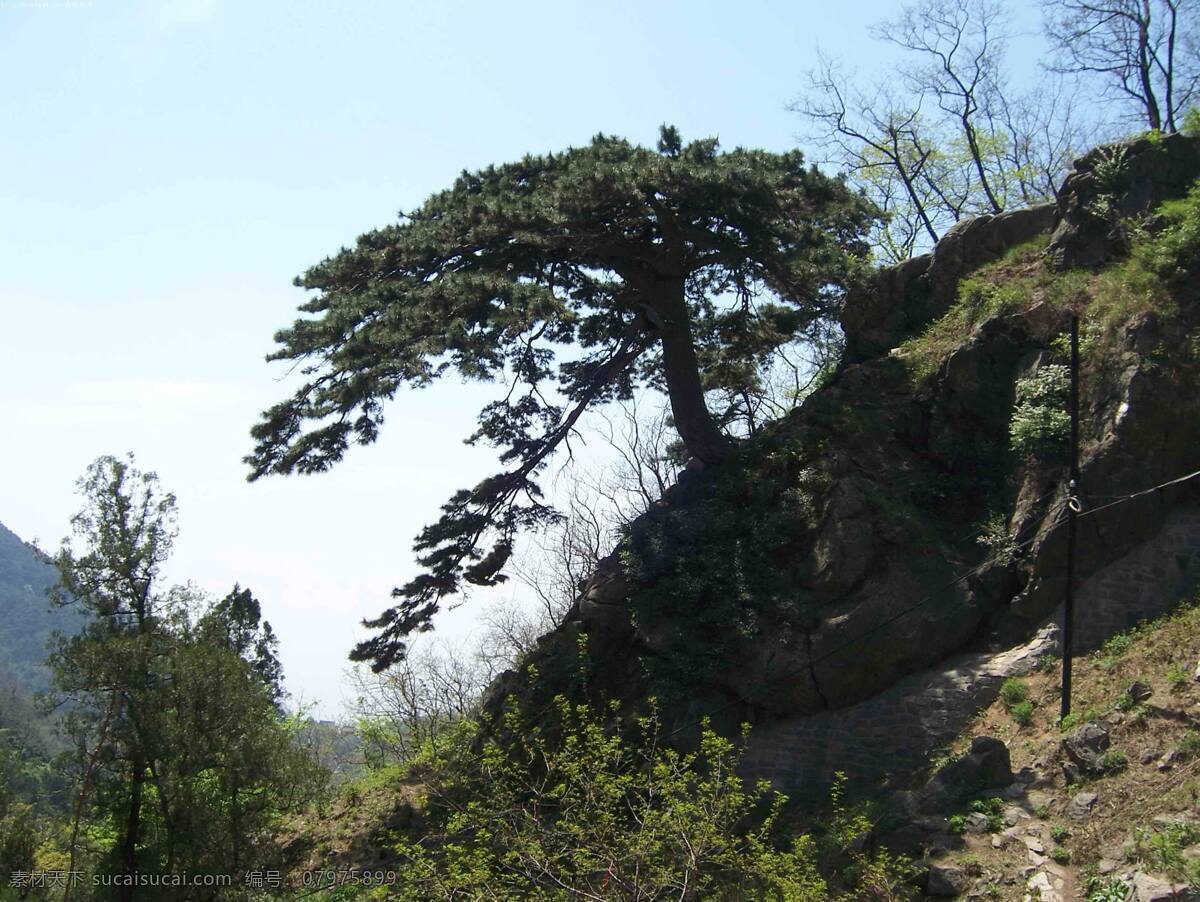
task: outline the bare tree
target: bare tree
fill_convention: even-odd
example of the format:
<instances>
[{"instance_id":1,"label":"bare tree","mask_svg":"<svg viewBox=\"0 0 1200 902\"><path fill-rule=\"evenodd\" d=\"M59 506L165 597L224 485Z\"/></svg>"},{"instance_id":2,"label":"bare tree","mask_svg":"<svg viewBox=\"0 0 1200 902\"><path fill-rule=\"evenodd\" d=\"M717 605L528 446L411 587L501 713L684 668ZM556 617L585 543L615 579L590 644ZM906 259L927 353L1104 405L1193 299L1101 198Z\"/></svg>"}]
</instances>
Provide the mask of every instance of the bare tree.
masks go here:
<instances>
[{"instance_id":1,"label":"bare tree","mask_svg":"<svg viewBox=\"0 0 1200 902\"><path fill-rule=\"evenodd\" d=\"M1043 0L1046 33L1057 55L1051 66L1053 71L1097 75L1105 79L1107 92L1132 103L1138 111L1138 118L1150 128L1170 132L1178 131L1178 120L1196 100L1200 81L1200 38L1197 31L1197 0Z\"/></svg>"},{"instance_id":2,"label":"bare tree","mask_svg":"<svg viewBox=\"0 0 1200 902\"><path fill-rule=\"evenodd\" d=\"M1019 96L1011 90L1002 65L1009 38L1003 7L995 0L920 0L872 28L877 39L903 49L908 59L900 78L863 91L840 66L824 58L809 76L809 89L789 106L812 124L808 134L889 217L873 236L879 253L887 262L898 262L935 243L948 227L964 217L1001 211L1014 204L1035 204L1052 198L1072 159L1092 137L1079 125L1079 115L1066 100L1070 86L1061 78Z\"/></svg>"},{"instance_id":3,"label":"bare tree","mask_svg":"<svg viewBox=\"0 0 1200 902\"><path fill-rule=\"evenodd\" d=\"M909 257L922 232L935 244L940 234L936 225L938 197L929 190L930 181L924 177L932 154L932 142L925 136L919 101L907 106L898 100L889 86L879 85L865 92L855 87L838 62L819 55L819 66L808 73L809 89L789 105L789 109L806 117L817 127L812 137L868 192L888 216L880 232L886 253L895 260Z\"/></svg>"},{"instance_id":4,"label":"bare tree","mask_svg":"<svg viewBox=\"0 0 1200 902\"><path fill-rule=\"evenodd\" d=\"M1078 95L1078 86L1060 73L1051 73L1036 90L1014 95L1002 89L990 93L984 100L983 111L992 135L990 168L996 173L996 182L1007 206L1015 202L1031 205L1053 199L1064 174L1081 151L1099 140L1099 123L1086 123L1071 99Z\"/></svg>"},{"instance_id":5,"label":"bare tree","mask_svg":"<svg viewBox=\"0 0 1200 902\"><path fill-rule=\"evenodd\" d=\"M376 674L364 668L355 668L348 673L357 695L352 706L368 763L374 765L410 759L429 742L434 742L455 722L471 716L476 712L485 690L497 673L496 667L477 649L469 649L444 642L432 642L417 647L401 662L386 671Z\"/></svg>"},{"instance_id":6,"label":"bare tree","mask_svg":"<svg viewBox=\"0 0 1200 902\"><path fill-rule=\"evenodd\" d=\"M569 482L564 519L531 542L508 568L530 589L537 604L532 606L512 598L491 603L482 618L482 631L469 646L433 641L415 646L406 659L378 675L360 667L348 675L357 692L353 709L370 764L409 759L428 743L437 741L453 723L476 714L488 687L498 675L530 654L540 637L563 622L586 580L619 541L621 527L657 501L678 476L678 466L671 452L672 439L677 440L666 407L645 415L633 400L603 413L597 433L611 453L611 463L600 469L587 469L580 460L562 469L557 480Z\"/></svg>"},{"instance_id":7,"label":"bare tree","mask_svg":"<svg viewBox=\"0 0 1200 902\"><path fill-rule=\"evenodd\" d=\"M980 130L982 100L990 92L997 90L1000 63L1006 46L1002 8L996 0L922 0L918 3L904 6L899 16L876 25L873 31L876 37L915 54L917 60L905 68L904 74L915 96L932 98L940 109L955 121L968 150L978 188L986 202L985 212L999 213L1003 207L989 176Z\"/></svg>"}]
</instances>

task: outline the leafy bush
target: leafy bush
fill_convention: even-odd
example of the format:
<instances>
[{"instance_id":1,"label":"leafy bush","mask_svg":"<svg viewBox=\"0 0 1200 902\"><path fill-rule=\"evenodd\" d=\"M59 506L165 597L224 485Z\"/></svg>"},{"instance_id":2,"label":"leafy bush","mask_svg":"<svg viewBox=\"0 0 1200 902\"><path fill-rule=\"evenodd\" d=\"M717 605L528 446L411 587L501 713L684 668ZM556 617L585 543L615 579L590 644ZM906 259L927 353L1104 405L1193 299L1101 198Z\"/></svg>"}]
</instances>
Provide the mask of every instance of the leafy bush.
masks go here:
<instances>
[{"instance_id":1,"label":"leafy bush","mask_svg":"<svg viewBox=\"0 0 1200 902\"><path fill-rule=\"evenodd\" d=\"M1185 115L1183 123L1182 131L1186 134L1192 137L1200 137L1200 107L1192 107Z\"/></svg>"},{"instance_id":2,"label":"leafy bush","mask_svg":"<svg viewBox=\"0 0 1200 902\"><path fill-rule=\"evenodd\" d=\"M1032 701L1027 700L1019 703L1009 708L1009 713L1020 726L1027 726L1032 722L1034 709Z\"/></svg>"},{"instance_id":3,"label":"leafy bush","mask_svg":"<svg viewBox=\"0 0 1200 902\"><path fill-rule=\"evenodd\" d=\"M1025 701L1029 698L1029 691L1025 684L1017 677L1008 677L1002 684L1000 690L1001 697L1007 706L1011 707Z\"/></svg>"},{"instance_id":4,"label":"leafy bush","mask_svg":"<svg viewBox=\"0 0 1200 902\"><path fill-rule=\"evenodd\" d=\"M1186 760L1190 760L1200 756L1200 732L1193 730L1189 730L1180 742L1177 750L1179 755Z\"/></svg>"},{"instance_id":5,"label":"leafy bush","mask_svg":"<svg viewBox=\"0 0 1200 902\"><path fill-rule=\"evenodd\" d=\"M1159 831L1140 829L1134 831L1135 855L1153 869L1162 873L1171 879L1189 883L1200 882L1200 861L1184 858L1183 850L1200 840L1200 826L1189 822L1170 823Z\"/></svg>"},{"instance_id":6,"label":"leafy bush","mask_svg":"<svg viewBox=\"0 0 1200 902\"><path fill-rule=\"evenodd\" d=\"M1139 243L1133 251L1131 264L1166 280L1183 278L1196 272L1200 265L1200 182L1192 187L1186 197L1162 204L1157 212L1167 221L1166 227L1151 240Z\"/></svg>"},{"instance_id":7,"label":"leafy bush","mask_svg":"<svg viewBox=\"0 0 1200 902\"><path fill-rule=\"evenodd\" d=\"M1112 659L1117 659L1124 655L1133 645L1133 637L1127 633L1122 633L1110 637L1104 644L1102 648L1102 655L1107 658Z\"/></svg>"},{"instance_id":8,"label":"leafy bush","mask_svg":"<svg viewBox=\"0 0 1200 902\"><path fill-rule=\"evenodd\" d=\"M1087 902L1128 902L1132 895L1132 889L1118 878L1113 877L1107 878L1096 876L1088 880L1086 886Z\"/></svg>"},{"instance_id":9,"label":"leafy bush","mask_svg":"<svg viewBox=\"0 0 1200 902\"><path fill-rule=\"evenodd\" d=\"M401 899L601 897L607 899L738 899L823 900L831 894L817 870L814 844L807 835L783 844L777 831L785 799L778 794L769 799L765 782L748 792L736 772L739 756L732 744L704 727L698 753L684 754L665 747L657 716L643 717L629 737L610 727L615 709L600 710L557 697L552 710L533 717L513 706L485 733L461 725L454 740L431 761L433 774L425 802L428 827L420 839L398 841L405 883Z\"/></svg>"},{"instance_id":10,"label":"leafy bush","mask_svg":"<svg viewBox=\"0 0 1200 902\"><path fill-rule=\"evenodd\" d=\"M1169 668L1166 676L1172 692L1179 692L1187 688L1191 682L1191 674L1184 668L1174 665Z\"/></svg>"},{"instance_id":11,"label":"leafy bush","mask_svg":"<svg viewBox=\"0 0 1200 902\"><path fill-rule=\"evenodd\" d=\"M970 806L973 812L984 815L987 819L989 832L998 832L1004 828L1003 813L1003 801L998 798L993 798L974 800Z\"/></svg>"},{"instance_id":12,"label":"leafy bush","mask_svg":"<svg viewBox=\"0 0 1200 902\"><path fill-rule=\"evenodd\" d=\"M1004 513L994 513L986 521L981 535L977 538L977 542L988 550L989 556L993 561L1005 565L1014 563L1019 555L1018 544L1009 529L1008 518Z\"/></svg>"},{"instance_id":13,"label":"leafy bush","mask_svg":"<svg viewBox=\"0 0 1200 902\"><path fill-rule=\"evenodd\" d=\"M1050 857L1059 864L1066 864L1070 862L1071 858L1071 854L1069 850L1063 847L1059 846L1054 848L1050 851Z\"/></svg>"},{"instance_id":14,"label":"leafy bush","mask_svg":"<svg viewBox=\"0 0 1200 902\"><path fill-rule=\"evenodd\" d=\"M1128 148L1122 145L1100 148L1100 154L1093 167L1092 173L1097 189L1096 196L1089 206L1088 211L1099 218L1111 220L1116 219L1119 199L1124 192L1128 181L1129 161Z\"/></svg>"},{"instance_id":15,"label":"leafy bush","mask_svg":"<svg viewBox=\"0 0 1200 902\"><path fill-rule=\"evenodd\" d=\"M1016 388L1017 400L1010 424L1010 446L1021 455L1043 457L1060 453L1065 449L1070 427L1070 420L1066 408L1069 385L1069 372L1067 367L1059 365L1042 366L1034 375L1018 380Z\"/></svg>"},{"instance_id":16,"label":"leafy bush","mask_svg":"<svg viewBox=\"0 0 1200 902\"><path fill-rule=\"evenodd\" d=\"M1122 771L1127 768L1128 762L1126 754L1122 751L1113 749L1106 752L1100 759L1100 766L1105 773L1114 773Z\"/></svg>"},{"instance_id":17,"label":"leafy bush","mask_svg":"<svg viewBox=\"0 0 1200 902\"><path fill-rule=\"evenodd\" d=\"M1009 677L1002 684L1000 690L1000 696L1010 714L1019 725L1026 726L1032 721L1033 709L1033 704L1029 697L1029 690L1019 678Z\"/></svg>"},{"instance_id":18,"label":"leafy bush","mask_svg":"<svg viewBox=\"0 0 1200 902\"><path fill-rule=\"evenodd\" d=\"M1059 824L1055 824L1051 826L1050 832L1052 839L1056 842L1061 843L1070 836L1070 831L1065 825Z\"/></svg>"}]
</instances>

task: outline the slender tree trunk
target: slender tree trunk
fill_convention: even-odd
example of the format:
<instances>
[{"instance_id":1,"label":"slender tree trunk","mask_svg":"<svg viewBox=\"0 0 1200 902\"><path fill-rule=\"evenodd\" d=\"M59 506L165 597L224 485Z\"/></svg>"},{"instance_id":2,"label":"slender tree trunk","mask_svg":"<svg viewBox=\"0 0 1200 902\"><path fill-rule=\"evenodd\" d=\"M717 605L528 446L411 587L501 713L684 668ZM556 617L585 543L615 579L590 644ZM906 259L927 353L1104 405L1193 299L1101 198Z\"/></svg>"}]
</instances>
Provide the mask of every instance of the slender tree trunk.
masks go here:
<instances>
[{"instance_id":1,"label":"slender tree trunk","mask_svg":"<svg viewBox=\"0 0 1200 902\"><path fill-rule=\"evenodd\" d=\"M1167 4L1170 14L1170 23L1168 29L1167 60L1165 78L1166 131L1173 134L1178 131L1175 115L1174 85L1174 55L1178 12L1176 6L1172 3Z\"/></svg>"},{"instance_id":2,"label":"slender tree trunk","mask_svg":"<svg viewBox=\"0 0 1200 902\"><path fill-rule=\"evenodd\" d=\"M118 898L123 902L132 902L134 895L134 888L132 884L132 877L137 871L136 851L140 827L140 815L144 774L144 766L139 754L132 763L130 799L130 804L125 832L121 844L121 857L123 865L123 874L128 881L120 887Z\"/></svg>"},{"instance_id":3,"label":"slender tree trunk","mask_svg":"<svg viewBox=\"0 0 1200 902\"><path fill-rule=\"evenodd\" d=\"M986 170L982 158L982 154L978 144L977 134L974 127L970 121L968 113L964 112L961 118L962 123L974 164L983 189L993 213L998 214L1002 212L1003 208L994 193L986 174Z\"/></svg>"},{"instance_id":4,"label":"slender tree trunk","mask_svg":"<svg viewBox=\"0 0 1200 902\"><path fill-rule=\"evenodd\" d=\"M706 406L690 324L690 316L684 294L684 279L680 277L655 280L650 306L659 315L664 374L675 425L689 453L704 463L719 463L729 452L729 443L716 424Z\"/></svg>"},{"instance_id":5,"label":"slender tree trunk","mask_svg":"<svg viewBox=\"0 0 1200 902\"><path fill-rule=\"evenodd\" d=\"M1138 69L1141 86L1144 96L1148 120L1151 130L1161 130L1162 120L1159 106L1154 92L1149 51L1151 12L1149 0L1143 0L1141 16L1138 23Z\"/></svg>"},{"instance_id":6,"label":"slender tree trunk","mask_svg":"<svg viewBox=\"0 0 1200 902\"><path fill-rule=\"evenodd\" d=\"M891 147L888 154L892 160L910 200L913 204L923 225L933 244L937 244L939 238L925 209L925 205L917 193L913 178L919 174L929 156L928 152L921 154L921 159L911 176L904 163L899 144L898 134L893 130L889 130L889 137L891 141ZM921 149L914 138L913 144L919 154Z\"/></svg>"}]
</instances>

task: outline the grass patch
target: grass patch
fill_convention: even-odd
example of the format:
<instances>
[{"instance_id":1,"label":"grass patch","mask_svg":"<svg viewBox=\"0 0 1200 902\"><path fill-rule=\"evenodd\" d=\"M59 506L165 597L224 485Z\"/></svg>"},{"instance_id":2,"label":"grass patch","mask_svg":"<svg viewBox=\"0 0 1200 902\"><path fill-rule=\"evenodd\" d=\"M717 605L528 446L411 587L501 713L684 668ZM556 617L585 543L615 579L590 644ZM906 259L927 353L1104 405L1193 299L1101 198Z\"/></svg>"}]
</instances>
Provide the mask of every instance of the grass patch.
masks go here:
<instances>
[{"instance_id":1,"label":"grass patch","mask_svg":"<svg viewBox=\"0 0 1200 902\"><path fill-rule=\"evenodd\" d=\"M1032 720L1034 707L1029 695L1029 689L1019 678L1009 677L1002 684L1000 690L1000 696L1012 718L1021 726L1028 726Z\"/></svg>"},{"instance_id":2,"label":"grass patch","mask_svg":"<svg viewBox=\"0 0 1200 902\"><path fill-rule=\"evenodd\" d=\"M1106 774L1118 773L1126 769L1128 765L1128 760L1126 754L1122 751L1113 749L1105 753L1100 760L1100 766Z\"/></svg>"},{"instance_id":3,"label":"grass patch","mask_svg":"<svg viewBox=\"0 0 1200 902\"><path fill-rule=\"evenodd\" d=\"M902 344L894 354L904 360L915 383L920 383L933 374L949 354L958 348L982 323L995 316L1017 311L1036 299L1057 303L1065 281L1074 281L1051 271L1044 261L1045 235L1010 249L1000 260L981 267L974 275L960 281L955 302L945 315L930 325L924 333Z\"/></svg>"},{"instance_id":4,"label":"grass patch","mask_svg":"<svg viewBox=\"0 0 1200 902\"><path fill-rule=\"evenodd\" d=\"M1190 760L1200 757L1200 732L1193 730L1189 730L1179 744L1177 750L1179 756L1185 760Z\"/></svg>"},{"instance_id":5,"label":"grass patch","mask_svg":"<svg viewBox=\"0 0 1200 902\"><path fill-rule=\"evenodd\" d=\"M1160 225L1151 235L1137 223L1125 224L1131 235L1129 257L1100 271L1080 270L1054 272L1044 260L1045 235L1013 248L999 260L981 267L971 276L960 281L954 305L920 335L902 344L893 354L905 362L914 385L926 381L986 320L1046 303L1058 309L1074 308L1081 312L1081 352L1085 361L1103 347L1111 347L1124 324L1138 314L1150 312L1169 316L1177 311L1172 288L1200 271L1200 182L1185 197L1164 203L1155 211ZM1065 356L1065 339L1051 343L1058 356Z\"/></svg>"}]
</instances>

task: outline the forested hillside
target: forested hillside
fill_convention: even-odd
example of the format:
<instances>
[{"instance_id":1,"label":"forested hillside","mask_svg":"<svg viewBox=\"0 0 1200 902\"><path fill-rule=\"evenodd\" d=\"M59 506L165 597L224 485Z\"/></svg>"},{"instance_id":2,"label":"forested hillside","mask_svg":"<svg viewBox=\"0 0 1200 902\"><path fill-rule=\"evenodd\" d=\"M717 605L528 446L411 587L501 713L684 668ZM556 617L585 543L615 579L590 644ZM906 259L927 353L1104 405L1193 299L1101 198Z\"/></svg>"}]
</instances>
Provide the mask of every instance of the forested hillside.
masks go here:
<instances>
[{"instance_id":1,"label":"forested hillside","mask_svg":"<svg viewBox=\"0 0 1200 902\"><path fill-rule=\"evenodd\" d=\"M57 580L57 573L51 563L0 522L0 683L9 695L13 689L29 694L48 689L49 683L48 672L44 665L49 639L57 631L69 634L78 630L85 620L77 610L54 605L47 593Z\"/></svg>"}]
</instances>

